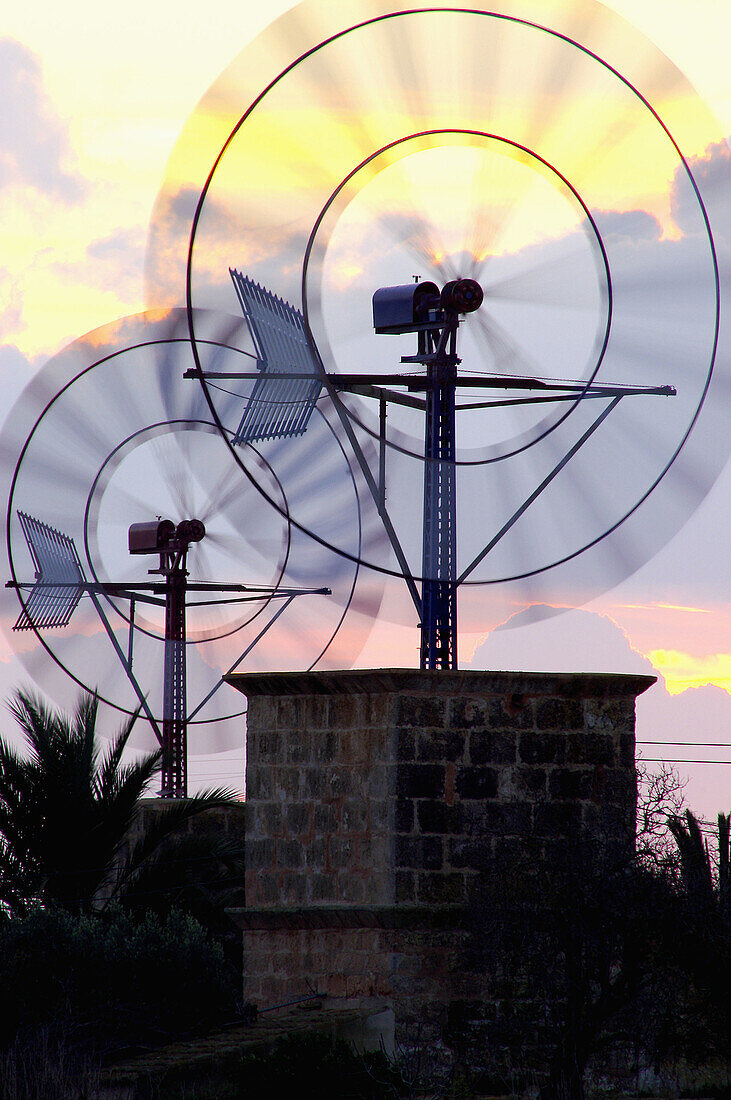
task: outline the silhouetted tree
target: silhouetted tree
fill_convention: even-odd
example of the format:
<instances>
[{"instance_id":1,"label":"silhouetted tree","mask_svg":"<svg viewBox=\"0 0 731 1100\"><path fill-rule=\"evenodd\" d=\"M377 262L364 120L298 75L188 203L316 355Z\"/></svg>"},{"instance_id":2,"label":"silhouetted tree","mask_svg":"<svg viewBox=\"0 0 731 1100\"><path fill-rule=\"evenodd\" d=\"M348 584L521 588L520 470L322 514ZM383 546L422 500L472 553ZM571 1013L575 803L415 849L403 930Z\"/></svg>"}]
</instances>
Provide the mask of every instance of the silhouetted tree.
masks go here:
<instances>
[{"instance_id":1,"label":"silhouetted tree","mask_svg":"<svg viewBox=\"0 0 731 1100\"><path fill-rule=\"evenodd\" d=\"M18 690L9 706L25 736L27 753L22 756L0 738L0 902L9 913L22 915L35 903L54 904L78 913L99 906L102 893L106 902L123 894L166 839L181 829L189 819L209 809L229 803L233 795L219 789L176 802L157 816L154 825L122 859L125 839L138 812L139 803L161 762L161 752L153 752L134 762L122 764L122 758L137 716L130 717L102 752L97 735L98 700L83 694L70 717L51 708L29 691Z\"/></svg>"},{"instance_id":2,"label":"silhouetted tree","mask_svg":"<svg viewBox=\"0 0 731 1100\"><path fill-rule=\"evenodd\" d=\"M680 866L679 887L684 929L684 949L683 962L687 975L687 1001L693 1005L694 1015L686 1037L681 1034L688 1056L723 1055L727 1053L728 1036L731 1032L731 1010L727 993L731 982L731 916L729 870L729 815L718 814L716 839L718 851L716 859L709 846L698 818L687 810L683 818L675 817L668 824L678 847Z\"/></svg>"},{"instance_id":3,"label":"silhouetted tree","mask_svg":"<svg viewBox=\"0 0 731 1100\"><path fill-rule=\"evenodd\" d=\"M687 901L697 912L708 927L719 924L727 932L731 932L731 913L729 909L729 834L730 816L719 813L717 820L717 835L718 857L715 866L699 821L691 811L686 810L684 819L678 816L670 817L668 827L677 845L680 859L680 871L684 893Z\"/></svg>"},{"instance_id":4,"label":"silhouetted tree","mask_svg":"<svg viewBox=\"0 0 731 1100\"><path fill-rule=\"evenodd\" d=\"M684 808L684 790L687 783L670 764L663 762L657 769L651 770L640 759L636 765L637 783L636 838L636 859L642 866L672 869L677 866L678 854L668 824L670 819L680 816Z\"/></svg>"}]
</instances>

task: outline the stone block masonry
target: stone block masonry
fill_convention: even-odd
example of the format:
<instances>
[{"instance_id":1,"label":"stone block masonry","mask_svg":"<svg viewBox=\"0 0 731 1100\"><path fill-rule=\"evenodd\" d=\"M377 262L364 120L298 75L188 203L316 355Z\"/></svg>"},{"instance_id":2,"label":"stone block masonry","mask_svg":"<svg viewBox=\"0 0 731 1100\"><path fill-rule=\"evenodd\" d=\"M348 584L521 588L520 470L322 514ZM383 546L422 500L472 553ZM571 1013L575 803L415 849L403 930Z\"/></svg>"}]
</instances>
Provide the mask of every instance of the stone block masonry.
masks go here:
<instances>
[{"instance_id":1,"label":"stone block masonry","mask_svg":"<svg viewBox=\"0 0 731 1100\"><path fill-rule=\"evenodd\" d=\"M248 697L246 796L246 905L234 914L244 933L245 997L264 1007L316 991L338 997L386 996L403 1019L434 1018L453 1001L481 995L480 980L460 965L463 916L481 876L495 882L511 860L563 860L582 839L621 860L632 852L636 798L634 723L634 699L655 681L644 676L396 670L309 673L233 674L228 681Z\"/></svg>"}]
</instances>

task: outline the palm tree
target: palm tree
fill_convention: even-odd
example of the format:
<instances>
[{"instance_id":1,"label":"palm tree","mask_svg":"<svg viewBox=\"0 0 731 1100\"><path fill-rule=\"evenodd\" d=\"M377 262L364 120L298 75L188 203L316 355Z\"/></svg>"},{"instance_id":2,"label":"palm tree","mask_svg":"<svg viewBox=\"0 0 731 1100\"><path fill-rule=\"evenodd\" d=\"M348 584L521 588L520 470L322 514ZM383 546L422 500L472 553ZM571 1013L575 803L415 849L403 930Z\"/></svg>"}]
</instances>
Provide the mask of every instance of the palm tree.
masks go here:
<instances>
[{"instance_id":1,"label":"palm tree","mask_svg":"<svg viewBox=\"0 0 731 1100\"><path fill-rule=\"evenodd\" d=\"M676 843L680 859L680 872L683 891L686 897L698 911L706 915L715 908L716 894L712 867L708 847L699 823L695 816L690 810L685 810L685 822L680 816L671 816L668 821L668 827Z\"/></svg>"},{"instance_id":2,"label":"palm tree","mask_svg":"<svg viewBox=\"0 0 731 1100\"><path fill-rule=\"evenodd\" d=\"M718 922L731 934L731 903L730 850L729 846L731 815L718 814L717 824L718 862L715 874L711 856L701 828L698 821L691 811L685 810L685 822L675 815L668 820L668 827L678 847L682 885L685 896L702 919L712 924Z\"/></svg>"},{"instance_id":3,"label":"palm tree","mask_svg":"<svg viewBox=\"0 0 731 1100\"><path fill-rule=\"evenodd\" d=\"M98 699L82 694L71 717L53 709L29 691L19 689L9 706L24 734L29 752L23 757L0 738L0 907L13 914L22 914L38 902L58 905L78 913L98 906L120 896L164 842L196 814L232 802L232 792L216 789L176 803L156 816L155 824L123 858L126 837L138 811L139 803L161 762L161 752L154 752L131 764L122 764L122 757L138 714L132 715L102 754L97 734Z\"/></svg>"},{"instance_id":4,"label":"palm tree","mask_svg":"<svg viewBox=\"0 0 731 1100\"><path fill-rule=\"evenodd\" d=\"M679 850L684 930L682 952L689 979L685 997L685 1011L695 995L695 1015L703 1021L703 1028L695 1033L691 1031L690 1045L693 1050L704 1049L713 1055L725 1056L731 1031L731 1009L727 992L731 983L731 915L729 869L730 815L719 814L717 825L718 862L713 859L698 821L690 811L686 811L684 820L674 817L668 824Z\"/></svg>"}]
</instances>

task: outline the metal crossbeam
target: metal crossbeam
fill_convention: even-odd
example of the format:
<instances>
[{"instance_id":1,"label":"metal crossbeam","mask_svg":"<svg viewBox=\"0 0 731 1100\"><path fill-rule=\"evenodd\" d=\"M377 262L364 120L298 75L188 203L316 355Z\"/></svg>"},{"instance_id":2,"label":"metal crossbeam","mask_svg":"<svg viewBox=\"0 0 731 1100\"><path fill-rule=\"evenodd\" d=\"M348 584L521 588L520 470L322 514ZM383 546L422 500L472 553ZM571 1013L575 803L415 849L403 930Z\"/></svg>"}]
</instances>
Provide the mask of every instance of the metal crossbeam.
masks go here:
<instances>
[{"instance_id":1,"label":"metal crossbeam","mask_svg":"<svg viewBox=\"0 0 731 1100\"><path fill-rule=\"evenodd\" d=\"M553 394L577 395L583 399L588 396L601 397L639 395L676 396L676 388L668 385L655 386L556 380L504 375L473 375L459 374L456 388L502 389L507 390L532 390ZM376 397L387 396L389 400L395 400L384 386L402 385L409 391L425 391L439 386L439 382L423 374L383 373L355 374L337 373L317 378L337 389ZM254 380L260 377L259 373L239 371L200 371L191 367L182 376L187 379L234 380ZM290 372L286 374L269 371L266 376L272 381L289 379L312 380L314 375L311 369L300 373ZM560 396L535 398L539 401L568 399ZM425 408L422 402L418 407Z\"/></svg>"},{"instance_id":2,"label":"metal crossbeam","mask_svg":"<svg viewBox=\"0 0 731 1100\"><path fill-rule=\"evenodd\" d=\"M321 383L307 339L302 312L234 269L229 269L241 307L255 346L260 371L233 439L234 444L297 436L305 432L321 390Z\"/></svg>"}]
</instances>

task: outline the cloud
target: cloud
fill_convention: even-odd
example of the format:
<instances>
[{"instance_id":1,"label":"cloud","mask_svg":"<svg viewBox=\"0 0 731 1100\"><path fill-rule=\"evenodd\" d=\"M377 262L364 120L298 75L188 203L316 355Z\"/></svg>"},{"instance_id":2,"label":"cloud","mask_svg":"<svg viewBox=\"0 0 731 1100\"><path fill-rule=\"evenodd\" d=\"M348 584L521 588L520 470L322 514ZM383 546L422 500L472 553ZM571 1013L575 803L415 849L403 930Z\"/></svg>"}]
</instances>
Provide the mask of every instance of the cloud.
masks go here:
<instances>
[{"instance_id":1,"label":"cloud","mask_svg":"<svg viewBox=\"0 0 731 1100\"><path fill-rule=\"evenodd\" d=\"M724 141L708 146L703 155L689 159L689 167L707 207L714 234L722 236L726 242L731 243L731 199L729 181L731 174L731 151L727 142ZM697 231L697 200L694 192L688 184L686 171L681 167L676 172L671 195L671 213L678 227L685 233Z\"/></svg>"},{"instance_id":2,"label":"cloud","mask_svg":"<svg viewBox=\"0 0 731 1100\"><path fill-rule=\"evenodd\" d=\"M0 345L0 382L2 386L2 396L0 400L0 422L32 377L35 369L18 348L10 344Z\"/></svg>"},{"instance_id":3,"label":"cloud","mask_svg":"<svg viewBox=\"0 0 731 1100\"><path fill-rule=\"evenodd\" d=\"M655 241L659 240L662 230L659 222L653 215L643 210L620 211L606 210L599 210L591 212L603 239L612 238L626 238L633 241Z\"/></svg>"},{"instance_id":4,"label":"cloud","mask_svg":"<svg viewBox=\"0 0 731 1100\"><path fill-rule=\"evenodd\" d=\"M581 610L570 610L556 616L556 608L541 605L535 605L520 611L491 632L475 652L471 664L471 668L487 668L511 671L532 670L550 672L604 672L654 675L655 670L649 660L633 648L626 633L608 617Z\"/></svg>"},{"instance_id":5,"label":"cloud","mask_svg":"<svg viewBox=\"0 0 731 1100\"><path fill-rule=\"evenodd\" d=\"M194 286L195 304L199 307L238 310L228 271L229 266L238 268L289 301L299 304L302 260L307 240L307 232L300 225L285 221L275 224L262 215L261 225L242 223L234 202L220 201L208 196L197 227L194 257ZM149 234L145 273L146 299L150 305L175 305L184 302L187 260L192 222L200 194L195 188L184 187L160 197L154 212Z\"/></svg>"},{"instance_id":6,"label":"cloud","mask_svg":"<svg viewBox=\"0 0 731 1100\"><path fill-rule=\"evenodd\" d=\"M144 234L137 228L125 229L120 228L114 234L93 243L86 250L87 257L94 262L100 285L105 289L115 290L121 297L125 296L122 286L130 285L130 296L138 296L145 247Z\"/></svg>"},{"instance_id":7,"label":"cloud","mask_svg":"<svg viewBox=\"0 0 731 1100\"><path fill-rule=\"evenodd\" d=\"M689 689L707 685L722 687L731 694L731 653L716 653L700 656L675 649L658 649L651 651L648 655L654 666L662 672L670 694L679 694Z\"/></svg>"},{"instance_id":8,"label":"cloud","mask_svg":"<svg viewBox=\"0 0 731 1100\"><path fill-rule=\"evenodd\" d=\"M485 641L474 653L472 667L515 670L532 669L551 672L615 672L660 675L669 694L674 695L705 685L726 689L731 697L731 654L724 652L695 653L657 646L657 640L645 654L638 649L634 621L627 631L611 617L591 611L573 609L557 614L557 607L536 603L513 615L490 633ZM652 606L644 610L649 614L656 639L658 632L658 622L652 619ZM693 637L686 633L686 645L692 645ZM675 638L679 636L677 616L675 622ZM652 631L648 630L644 643L649 641Z\"/></svg>"},{"instance_id":9,"label":"cloud","mask_svg":"<svg viewBox=\"0 0 731 1100\"><path fill-rule=\"evenodd\" d=\"M64 167L69 158L69 140L66 126L55 114L44 88L40 62L27 47L12 39L0 39L0 101L4 104L0 116L0 186L28 186L70 204L82 198L85 189L80 176Z\"/></svg>"},{"instance_id":10,"label":"cloud","mask_svg":"<svg viewBox=\"0 0 731 1100\"><path fill-rule=\"evenodd\" d=\"M18 284L6 268L0 268L0 330L7 335L18 332L24 328L21 292Z\"/></svg>"},{"instance_id":11,"label":"cloud","mask_svg":"<svg viewBox=\"0 0 731 1100\"><path fill-rule=\"evenodd\" d=\"M144 258L145 243L143 230L136 228L118 228L113 234L94 242L86 248L83 260L72 262L59 262L52 265L53 275L65 283L78 283L84 285L93 285L97 291L111 292L122 303L135 303L139 300L141 288L141 275Z\"/></svg>"}]
</instances>

